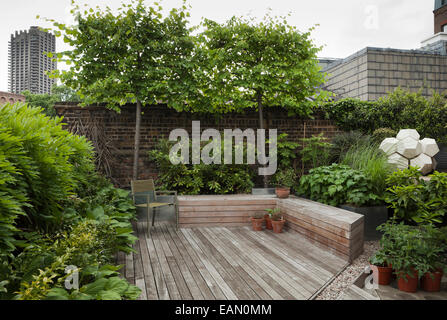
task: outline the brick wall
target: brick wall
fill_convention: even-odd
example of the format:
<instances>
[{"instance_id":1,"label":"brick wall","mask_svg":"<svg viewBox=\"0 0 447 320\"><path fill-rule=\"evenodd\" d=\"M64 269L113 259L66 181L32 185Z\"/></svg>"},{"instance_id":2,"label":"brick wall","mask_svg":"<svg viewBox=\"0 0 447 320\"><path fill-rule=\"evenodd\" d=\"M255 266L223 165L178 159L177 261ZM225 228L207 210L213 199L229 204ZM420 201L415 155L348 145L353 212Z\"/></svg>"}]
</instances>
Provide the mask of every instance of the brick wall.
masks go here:
<instances>
[{"instance_id":1,"label":"brick wall","mask_svg":"<svg viewBox=\"0 0 447 320\"><path fill-rule=\"evenodd\" d=\"M201 120L201 131L209 128L215 128L219 130L239 128L243 130L247 128L258 128L258 115L255 111L244 114L228 114L219 118L212 115L198 115L187 113L179 113L162 105L145 108L142 117L140 163L140 180L156 176L156 169L153 163L149 162L147 152L153 148L161 138L167 138L172 130L178 128L183 128L191 133L192 120ZM125 106L119 114L101 107L88 107L82 108L75 105L66 104L55 106L58 115L64 116L64 122L69 128L81 122L85 124L92 120L101 124L101 129L105 132L111 143L116 149L116 163L112 169L112 176L120 187L128 187L132 175L135 117L135 106ZM288 117L287 112L277 110L266 112L266 128L278 129L278 134L283 133L289 134L290 139L297 140L304 137L304 131L307 137L318 134L322 132L329 138L333 137L338 131L331 121L325 120L305 120L294 117Z\"/></svg>"},{"instance_id":2,"label":"brick wall","mask_svg":"<svg viewBox=\"0 0 447 320\"><path fill-rule=\"evenodd\" d=\"M6 103L10 103L12 104L16 102L23 102L26 100L25 96L22 95L5 92L0 92L0 106L6 104Z\"/></svg>"},{"instance_id":3,"label":"brick wall","mask_svg":"<svg viewBox=\"0 0 447 320\"><path fill-rule=\"evenodd\" d=\"M434 11L434 33L436 34L440 32L442 32L442 27L447 24L447 6L444 6Z\"/></svg>"}]
</instances>

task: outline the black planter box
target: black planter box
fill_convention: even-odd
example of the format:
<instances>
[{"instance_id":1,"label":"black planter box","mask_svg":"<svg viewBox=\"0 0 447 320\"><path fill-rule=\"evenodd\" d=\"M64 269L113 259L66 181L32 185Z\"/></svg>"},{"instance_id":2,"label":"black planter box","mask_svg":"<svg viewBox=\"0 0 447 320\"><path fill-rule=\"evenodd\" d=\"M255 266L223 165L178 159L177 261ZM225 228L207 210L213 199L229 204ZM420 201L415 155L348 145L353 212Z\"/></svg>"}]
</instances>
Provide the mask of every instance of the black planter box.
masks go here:
<instances>
[{"instance_id":1,"label":"black planter box","mask_svg":"<svg viewBox=\"0 0 447 320\"><path fill-rule=\"evenodd\" d=\"M340 208L363 215L364 217L364 233L365 241L372 241L381 239L382 234L378 231L376 229L378 226L384 223L388 220L388 208L385 206L361 207L355 207L347 205L341 205Z\"/></svg>"}]
</instances>

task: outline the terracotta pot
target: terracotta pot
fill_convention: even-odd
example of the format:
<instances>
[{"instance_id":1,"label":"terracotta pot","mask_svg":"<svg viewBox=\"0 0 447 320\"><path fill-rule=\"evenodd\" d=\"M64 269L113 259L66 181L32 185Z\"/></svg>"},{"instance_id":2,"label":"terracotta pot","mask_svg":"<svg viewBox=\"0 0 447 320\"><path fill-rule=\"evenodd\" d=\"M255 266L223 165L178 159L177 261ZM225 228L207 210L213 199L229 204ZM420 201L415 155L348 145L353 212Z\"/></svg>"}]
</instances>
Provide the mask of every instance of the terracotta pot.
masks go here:
<instances>
[{"instance_id":1,"label":"terracotta pot","mask_svg":"<svg viewBox=\"0 0 447 320\"><path fill-rule=\"evenodd\" d=\"M272 221L273 232L276 233L282 233L282 231L285 221L284 219L280 220L276 220L278 221L272 220L271 223Z\"/></svg>"},{"instance_id":2,"label":"terracotta pot","mask_svg":"<svg viewBox=\"0 0 447 320\"><path fill-rule=\"evenodd\" d=\"M266 222L266 229L271 230L273 229L271 217L270 219L270 215L266 214L264 217L264 218Z\"/></svg>"},{"instance_id":3,"label":"terracotta pot","mask_svg":"<svg viewBox=\"0 0 447 320\"><path fill-rule=\"evenodd\" d=\"M289 197L290 193L290 188L276 188L275 192L276 192L277 197L281 199L285 199Z\"/></svg>"},{"instance_id":4,"label":"terracotta pot","mask_svg":"<svg viewBox=\"0 0 447 320\"><path fill-rule=\"evenodd\" d=\"M431 292L439 292L441 289L441 281L443 276L443 272L442 270L434 272L426 273L425 273L421 280L421 287L422 287L424 291Z\"/></svg>"},{"instance_id":5,"label":"terracotta pot","mask_svg":"<svg viewBox=\"0 0 447 320\"><path fill-rule=\"evenodd\" d=\"M413 269L413 274L406 274L403 272L398 272L398 286L399 290L405 292L414 293L417 291L418 285L418 271L414 270Z\"/></svg>"},{"instance_id":6,"label":"terracotta pot","mask_svg":"<svg viewBox=\"0 0 447 320\"><path fill-rule=\"evenodd\" d=\"M251 219L254 232L255 231L261 231L263 230L263 226L264 218L257 219L252 217Z\"/></svg>"},{"instance_id":7,"label":"terracotta pot","mask_svg":"<svg viewBox=\"0 0 447 320\"><path fill-rule=\"evenodd\" d=\"M388 285L391 283L392 279L392 267L383 267L372 265L370 264L371 269L373 270L373 274L374 282L380 285Z\"/></svg>"}]
</instances>

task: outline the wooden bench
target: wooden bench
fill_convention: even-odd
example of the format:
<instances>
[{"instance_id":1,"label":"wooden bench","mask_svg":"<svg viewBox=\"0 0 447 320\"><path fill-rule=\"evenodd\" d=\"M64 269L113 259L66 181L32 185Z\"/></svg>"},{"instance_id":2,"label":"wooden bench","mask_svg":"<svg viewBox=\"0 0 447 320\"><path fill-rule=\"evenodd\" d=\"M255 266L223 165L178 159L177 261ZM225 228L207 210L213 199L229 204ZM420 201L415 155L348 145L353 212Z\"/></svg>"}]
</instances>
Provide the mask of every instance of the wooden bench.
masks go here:
<instances>
[{"instance_id":1,"label":"wooden bench","mask_svg":"<svg viewBox=\"0 0 447 320\"><path fill-rule=\"evenodd\" d=\"M183 228L221 226L225 227L232 226L251 226L250 218L253 214L258 213L266 214L265 209L270 208L275 208L277 204L277 198L273 195L200 195L196 196L178 196L179 206L179 226Z\"/></svg>"},{"instance_id":2,"label":"wooden bench","mask_svg":"<svg viewBox=\"0 0 447 320\"><path fill-rule=\"evenodd\" d=\"M288 199L278 199L278 206L286 219L286 223L285 227L296 231L304 235L310 240L316 244L329 249L335 254L351 262L363 252L364 236L364 216L349 211L301 198L292 197Z\"/></svg>"},{"instance_id":3,"label":"wooden bench","mask_svg":"<svg viewBox=\"0 0 447 320\"><path fill-rule=\"evenodd\" d=\"M212 227L251 226L250 217L256 213L265 213L265 209L279 207L286 220L285 228L293 230L303 235L313 243L330 251L340 257L351 262L363 252L364 234L364 219L362 215L316 202L296 197L291 197L287 199L279 199L274 195L199 195L197 196L179 196L179 226L183 228Z\"/></svg>"}]
</instances>

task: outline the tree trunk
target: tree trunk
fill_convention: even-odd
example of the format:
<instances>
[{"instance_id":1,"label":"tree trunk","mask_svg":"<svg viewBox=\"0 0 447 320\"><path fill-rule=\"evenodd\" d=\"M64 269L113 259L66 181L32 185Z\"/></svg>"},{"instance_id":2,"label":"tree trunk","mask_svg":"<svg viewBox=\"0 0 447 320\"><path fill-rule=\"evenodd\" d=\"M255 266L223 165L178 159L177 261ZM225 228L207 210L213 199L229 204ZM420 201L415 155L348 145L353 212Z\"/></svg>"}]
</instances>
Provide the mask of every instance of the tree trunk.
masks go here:
<instances>
[{"instance_id":1,"label":"tree trunk","mask_svg":"<svg viewBox=\"0 0 447 320\"><path fill-rule=\"evenodd\" d=\"M136 110L136 121L135 132L134 153L133 174L133 180L138 180L139 153L140 149L141 121L141 103L138 99L137 101Z\"/></svg>"},{"instance_id":2,"label":"tree trunk","mask_svg":"<svg viewBox=\"0 0 447 320\"><path fill-rule=\"evenodd\" d=\"M257 98L258 107L259 117L259 125L260 129L264 129L264 124L263 109L262 98L261 94L258 93ZM264 188L268 188L268 178L265 174L263 177Z\"/></svg>"}]
</instances>

